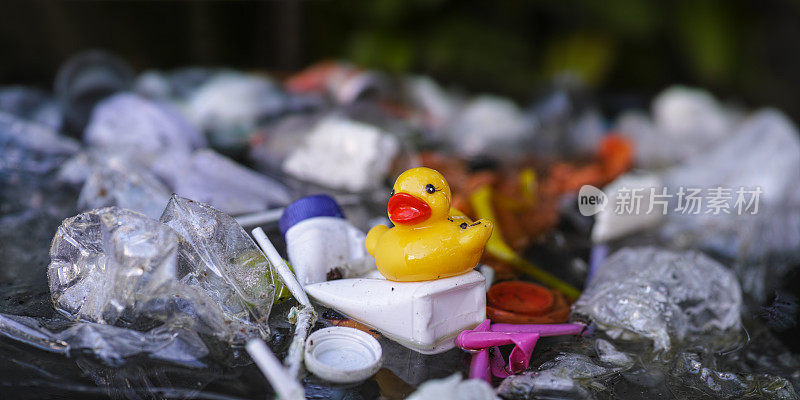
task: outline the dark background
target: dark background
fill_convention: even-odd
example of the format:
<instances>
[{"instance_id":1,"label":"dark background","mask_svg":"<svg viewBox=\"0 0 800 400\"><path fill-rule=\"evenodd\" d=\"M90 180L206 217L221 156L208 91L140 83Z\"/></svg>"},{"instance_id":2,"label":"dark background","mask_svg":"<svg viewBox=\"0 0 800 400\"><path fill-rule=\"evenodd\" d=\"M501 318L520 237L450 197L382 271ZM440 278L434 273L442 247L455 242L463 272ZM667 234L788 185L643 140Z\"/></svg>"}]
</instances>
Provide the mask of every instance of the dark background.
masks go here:
<instances>
[{"instance_id":1,"label":"dark background","mask_svg":"<svg viewBox=\"0 0 800 400\"><path fill-rule=\"evenodd\" d=\"M139 70L150 68L166 69L189 65L225 66L283 72L296 70L324 58L346 58L366 67L390 71L427 73L446 83L458 85L472 91L490 91L527 101L556 75L569 70L599 94L606 110L646 104L646 99L673 82L709 88L718 96L753 106L775 105L800 121L800 3L793 1L701 1L586 0L570 2L554 0L531 1L383 0L341 2L327 1L273 1L269 2L197 1L0 1L0 84L31 84L50 89L57 67L70 55L89 48L104 48L121 56Z\"/></svg>"}]
</instances>

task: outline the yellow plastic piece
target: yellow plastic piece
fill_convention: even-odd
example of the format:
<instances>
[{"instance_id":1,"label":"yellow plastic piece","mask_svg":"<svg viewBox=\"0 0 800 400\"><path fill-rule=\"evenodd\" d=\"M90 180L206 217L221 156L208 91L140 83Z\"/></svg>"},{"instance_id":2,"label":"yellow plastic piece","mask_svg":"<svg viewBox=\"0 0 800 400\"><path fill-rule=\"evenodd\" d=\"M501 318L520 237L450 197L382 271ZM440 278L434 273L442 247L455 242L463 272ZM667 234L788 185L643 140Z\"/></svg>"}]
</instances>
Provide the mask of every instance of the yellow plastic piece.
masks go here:
<instances>
[{"instance_id":1,"label":"yellow plastic piece","mask_svg":"<svg viewBox=\"0 0 800 400\"><path fill-rule=\"evenodd\" d=\"M549 273L541 269L520 256L505 242L499 229L495 229L492 233L487 243L486 248L487 252L494 257L506 262L510 264L520 271L530 276L544 284L560 291L567 297L572 300L578 299L580 294L579 290ZM497 221L492 208L492 189L489 185L481 187L472 193L470 197L470 202L476 215L481 218L492 222Z\"/></svg>"},{"instance_id":2,"label":"yellow plastic piece","mask_svg":"<svg viewBox=\"0 0 800 400\"><path fill-rule=\"evenodd\" d=\"M393 188L394 195L389 204L389 216L396 225L392 228L381 225L370 229L366 241L367 251L375 257L377 268L387 279L395 281L425 281L459 275L471 271L479 261L484 248L492 233L492 222L483 219L473 222L458 210L450 207L451 193L447 182L439 172L429 168L420 167L407 170L397 178ZM409 204L425 210L410 222L399 211Z\"/></svg>"}]
</instances>

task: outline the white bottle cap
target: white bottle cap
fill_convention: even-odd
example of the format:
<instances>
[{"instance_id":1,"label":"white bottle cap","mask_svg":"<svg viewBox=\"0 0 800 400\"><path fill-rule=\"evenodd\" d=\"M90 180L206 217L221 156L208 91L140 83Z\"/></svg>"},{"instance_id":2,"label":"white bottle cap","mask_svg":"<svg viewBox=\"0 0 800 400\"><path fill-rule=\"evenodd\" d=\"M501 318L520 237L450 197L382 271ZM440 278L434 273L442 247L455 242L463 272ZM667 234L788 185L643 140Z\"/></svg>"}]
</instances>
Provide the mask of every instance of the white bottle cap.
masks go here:
<instances>
[{"instance_id":1,"label":"white bottle cap","mask_svg":"<svg viewBox=\"0 0 800 400\"><path fill-rule=\"evenodd\" d=\"M338 383L351 383L364 380L375 374L380 368L382 364L382 349L378 341L368 334L357 329L346 327L329 327L314 332L306 339L305 354L305 365L308 370L323 379Z\"/></svg>"}]
</instances>

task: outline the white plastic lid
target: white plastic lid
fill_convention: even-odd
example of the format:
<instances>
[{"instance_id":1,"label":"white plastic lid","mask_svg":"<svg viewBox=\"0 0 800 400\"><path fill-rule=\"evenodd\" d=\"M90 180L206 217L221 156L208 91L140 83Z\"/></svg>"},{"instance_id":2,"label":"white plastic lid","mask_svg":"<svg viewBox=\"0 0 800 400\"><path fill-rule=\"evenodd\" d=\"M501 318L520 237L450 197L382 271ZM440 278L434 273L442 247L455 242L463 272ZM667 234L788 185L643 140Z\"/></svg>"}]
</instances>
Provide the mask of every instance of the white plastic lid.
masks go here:
<instances>
[{"instance_id":1,"label":"white plastic lid","mask_svg":"<svg viewBox=\"0 0 800 400\"><path fill-rule=\"evenodd\" d=\"M332 382L343 383L351 383L364 380L375 374L380 369L382 362L382 349L378 341L368 334L357 329L346 327L329 327L314 332L306 339L305 354L305 365L308 370L321 378Z\"/></svg>"}]
</instances>

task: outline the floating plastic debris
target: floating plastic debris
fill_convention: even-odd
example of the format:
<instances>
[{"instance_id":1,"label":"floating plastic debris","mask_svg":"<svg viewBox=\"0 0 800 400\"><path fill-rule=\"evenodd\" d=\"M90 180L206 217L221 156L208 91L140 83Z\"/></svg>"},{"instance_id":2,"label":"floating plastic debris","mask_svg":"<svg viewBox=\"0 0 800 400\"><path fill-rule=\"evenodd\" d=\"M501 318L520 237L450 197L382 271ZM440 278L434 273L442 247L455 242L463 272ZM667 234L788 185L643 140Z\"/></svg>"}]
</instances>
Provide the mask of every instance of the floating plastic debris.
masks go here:
<instances>
[{"instance_id":1,"label":"floating plastic debris","mask_svg":"<svg viewBox=\"0 0 800 400\"><path fill-rule=\"evenodd\" d=\"M633 359L629 356L616 350L608 341L597 339L596 346L595 359L583 354L563 353L558 355L553 359L544 363L535 371L531 371L518 375L513 375L505 379L498 389L498 393L505 398L523 399L544 398L574 398L585 399L594 398L591 392L607 390L600 382L632 367Z\"/></svg>"},{"instance_id":2,"label":"floating plastic debris","mask_svg":"<svg viewBox=\"0 0 800 400\"><path fill-rule=\"evenodd\" d=\"M199 287L221 308L226 316L240 322L246 327L257 327L263 337L267 337L269 330L266 320L269 316L275 294L281 292L276 287L272 266L243 228L237 224L233 218L207 205L173 195L159 221L176 231L180 238L178 265L181 283ZM234 325L227 329L230 336L238 336Z\"/></svg>"},{"instance_id":3,"label":"floating plastic debris","mask_svg":"<svg viewBox=\"0 0 800 400\"><path fill-rule=\"evenodd\" d=\"M407 398L410 400L500 400L491 385L480 379L462 379L461 375L457 373L446 378L431 380L424 383L413 393Z\"/></svg>"},{"instance_id":4,"label":"floating plastic debris","mask_svg":"<svg viewBox=\"0 0 800 400\"><path fill-rule=\"evenodd\" d=\"M144 303L157 296L170 286L177 276L177 265L178 237L172 230L157 221L135 212L114 207L110 207L81 214L64 221L55 236L50 250L51 262L48 268L48 276L53 300L59 310L71 317L99 323L112 324L129 315L135 315L142 310Z\"/></svg>"},{"instance_id":5,"label":"floating plastic debris","mask_svg":"<svg viewBox=\"0 0 800 400\"><path fill-rule=\"evenodd\" d=\"M121 157L110 157L105 159L102 165L96 165L86 181L78 198L78 208L82 210L96 209L111 206L115 206L140 212L154 219L159 218L171 195L170 190L156 177L146 169L126 161Z\"/></svg>"},{"instance_id":6,"label":"floating plastic debris","mask_svg":"<svg viewBox=\"0 0 800 400\"><path fill-rule=\"evenodd\" d=\"M219 148L234 150L243 147L256 129L260 120L278 115L287 108L287 97L278 87L265 77L230 71L224 71L216 74L191 93L184 107L186 116L199 129L207 134L212 145Z\"/></svg>"},{"instance_id":7,"label":"floating plastic debris","mask_svg":"<svg viewBox=\"0 0 800 400\"><path fill-rule=\"evenodd\" d=\"M0 87L0 111L4 112L44 125L53 130L57 131L61 128L63 120L62 112L57 102L46 93L37 89L21 86L9 86L5 87Z\"/></svg>"},{"instance_id":8,"label":"floating plastic debris","mask_svg":"<svg viewBox=\"0 0 800 400\"><path fill-rule=\"evenodd\" d=\"M288 204L291 200L287 187L281 183L244 167L213 151L207 149L188 154L165 154L151 165L151 171L160 178L178 195L208 204L226 213L234 215L260 211Z\"/></svg>"},{"instance_id":9,"label":"floating plastic debris","mask_svg":"<svg viewBox=\"0 0 800 400\"><path fill-rule=\"evenodd\" d=\"M83 138L87 145L134 153L138 158L145 160L161 153L189 152L198 148L205 147L205 138L176 110L169 104L152 101L130 93L120 93L103 100L93 111L90 122L86 128Z\"/></svg>"},{"instance_id":10,"label":"floating plastic debris","mask_svg":"<svg viewBox=\"0 0 800 400\"><path fill-rule=\"evenodd\" d=\"M396 138L373 126L337 117L331 117L320 121L306 138L304 145L294 150L285 160L282 167L285 172L299 179L308 181L323 186L357 192L377 188L388 174L391 163L398 153L400 144Z\"/></svg>"},{"instance_id":11,"label":"floating plastic debris","mask_svg":"<svg viewBox=\"0 0 800 400\"><path fill-rule=\"evenodd\" d=\"M673 345L694 335L712 332L739 329L742 304L741 290L734 274L719 263L700 253L692 252L679 253L650 247L638 248L625 248L609 256L596 273L593 279L573 307L573 314L589 318L614 339L632 340L642 338L651 340L656 351L668 351Z\"/></svg>"},{"instance_id":12,"label":"floating plastic debris","mask_svg":"<svg viewBox=\"0 0 800 400\"><path fill-rule=\"evenodd\" d=\"M333 279L353 277L351 265L373 264L371 268L361 268L362 275L374 269L374 259L366 253L366 235L346 220L341 209L334 199L326 195L314 195L299 199L287 206L280 220L279 227L286 241L288 258L301 285L322 282Z\"/></svg>"}]
</instances>

